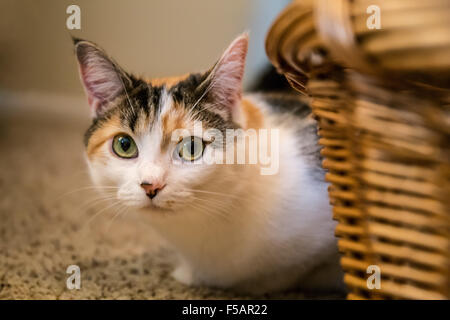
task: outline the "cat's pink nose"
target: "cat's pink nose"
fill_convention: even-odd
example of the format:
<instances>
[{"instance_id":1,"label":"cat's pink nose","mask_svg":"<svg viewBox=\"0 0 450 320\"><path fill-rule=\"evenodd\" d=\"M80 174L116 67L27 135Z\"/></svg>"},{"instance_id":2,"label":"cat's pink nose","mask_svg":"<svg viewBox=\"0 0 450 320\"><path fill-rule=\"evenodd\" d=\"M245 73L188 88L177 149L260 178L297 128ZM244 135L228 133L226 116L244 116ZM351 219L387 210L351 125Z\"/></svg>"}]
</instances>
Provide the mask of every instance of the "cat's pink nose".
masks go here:
<instances>
[{"instance_id":1,"label":"cat's pink nose","mask_svg":"<svg viewBox=\"0 0 450 320\"><path fill-rule=\"evenodd\" d=\"M158 192L164 188L165 186L164 184L156 183L154 183L142 182L140 185L144 190L147 196L151 199L152 199L156 196Z\"/></svg>"}]
</instances>

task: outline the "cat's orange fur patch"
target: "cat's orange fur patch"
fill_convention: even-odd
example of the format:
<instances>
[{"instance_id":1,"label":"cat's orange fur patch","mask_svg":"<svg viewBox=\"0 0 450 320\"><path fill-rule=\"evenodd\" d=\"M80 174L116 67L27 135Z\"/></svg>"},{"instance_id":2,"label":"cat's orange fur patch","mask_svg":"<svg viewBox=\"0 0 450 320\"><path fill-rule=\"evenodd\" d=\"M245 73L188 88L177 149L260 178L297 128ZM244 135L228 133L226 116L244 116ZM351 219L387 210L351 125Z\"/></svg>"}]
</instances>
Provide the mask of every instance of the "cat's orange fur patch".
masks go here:
<instances>
[{"instance_id":1,"label":"cat's orange fur patch","mask_svg":"<svg viewBox=\"0 0 450 320\"><path fill-rule=\"evenodd\" d=\"M113 137L120 132L123 132L120 120L118 113L111 117L107 122L102 125L102 127L95 131L95 133L90 137L86 152L89 159L97 158L101 156L100 147L108 140Z\"/></svg>"},{"instance_id":2,"label":"cat's orange fur patch","mask_svg":"<svg viewBox=\"0 0 450 320\"><path fill-rule=\"evenodd\" d=\"M171 140L172 134L176 129L188 128L191 123L189 123L189 119L187 111L184 107L174 103L168 111L164 112L161 116L161 125L163 136L161 143L161 150L163 150L167 147Z\"/></svg>"},{"instance_id":3,"label":"cat's orange fur patch","mask_svg":"<svg viewBox=\"0 0 450 320\"><path fill-rule=\"evenodd\" d=\"M248 99L242 99L241 102L241 109L245 120L243 124L244 125L244 129L258 129L263 127L264 119L264 117L262 113L258 107Z\"/></svg>"},{"instance_id":4,"label":"cat's orange fur patch","mask_svg":"<svg viewBox=\"0 0 450 320\"><path fill-rule=\"evenodd\" d=\"M169 88L184 80L189 77L190 73L179 76L169 77L168 77L149 79L144 79L146 82L153 86L160 86L164 85L168 88Z\"/></svg>"}]
</instances>

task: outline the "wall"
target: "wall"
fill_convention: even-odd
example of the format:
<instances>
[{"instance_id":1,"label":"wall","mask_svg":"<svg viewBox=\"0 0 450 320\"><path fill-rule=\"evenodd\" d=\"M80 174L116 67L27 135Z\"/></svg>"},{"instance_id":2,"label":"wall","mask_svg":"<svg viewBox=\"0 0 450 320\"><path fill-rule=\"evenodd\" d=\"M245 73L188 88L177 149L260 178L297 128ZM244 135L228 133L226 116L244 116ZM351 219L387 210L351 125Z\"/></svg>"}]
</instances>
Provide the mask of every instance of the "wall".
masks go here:
<instances>
[{"instance_id":1,"label":"wall","mask_svg":"<svg viewBox=\"0 0 450 320\"><path fill-rule=\"evenodd\" d=\"M80 0L76 1L58 0L1 0L0 8L0 93L22 92L56 93L67 95L82 95L82 90L79 81L70 38L70 34L97 42L127 70L152 77L167 76L205 69L212 65L231 40L244 30L250 30L251 44L247 68L246 83L250 81L267 62L264 51L264 36L271 22L287 1L257 0L191 0L187 1L165 0L137 0L129 1L107 0ZM71 4L78 4L81 8L81 31L66 30L66 7Z\"/></svg>"}]
</instances>

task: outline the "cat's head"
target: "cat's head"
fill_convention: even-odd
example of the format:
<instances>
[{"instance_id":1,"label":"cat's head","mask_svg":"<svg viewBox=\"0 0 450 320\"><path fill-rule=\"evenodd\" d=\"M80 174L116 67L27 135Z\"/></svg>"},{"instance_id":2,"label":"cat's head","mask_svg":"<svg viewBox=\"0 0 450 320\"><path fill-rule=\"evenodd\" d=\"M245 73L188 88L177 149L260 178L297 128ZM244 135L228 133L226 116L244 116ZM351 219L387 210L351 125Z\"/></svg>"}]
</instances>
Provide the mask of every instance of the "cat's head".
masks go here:
<instances>
[{"instance_id":1,"label":"cat's head","mask_svg":"<svg viewBox=\"0 0 450 320\"><path fill-rule=\"evenodd\" d=\"M90 42L78 39L74 41L81 79L85 89L93 120L92 124L85 134L86 153L92 178L95 184L108 190L114 190L115 196L125 205L156 210L161 209L174 209L190 204L195 198L195 190L199 190L200 194L206 194L219 185L226 192L229 172L225 168L198 161L214 152L216 156L223 151L223 141L208 140L203 136L195 136L194 126L200 122L203 130L211 128L224 133L227 129L240 127L236 119L240 106L242 81L248 44L248 36L244 34L235 39L211 69L202 73L195 73L175 78L148 80L140 79L126 72L96 45Z\"/></svg>"}]
</instances>

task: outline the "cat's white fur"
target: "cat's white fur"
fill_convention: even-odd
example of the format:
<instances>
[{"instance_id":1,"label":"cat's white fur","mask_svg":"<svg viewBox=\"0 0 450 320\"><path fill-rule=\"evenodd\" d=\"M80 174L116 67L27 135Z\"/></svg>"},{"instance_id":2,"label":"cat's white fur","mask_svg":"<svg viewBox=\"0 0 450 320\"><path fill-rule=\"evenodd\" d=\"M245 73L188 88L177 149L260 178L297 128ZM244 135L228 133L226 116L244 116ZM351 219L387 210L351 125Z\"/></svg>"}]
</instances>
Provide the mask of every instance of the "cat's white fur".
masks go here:
<instances>
[{"instance_id":1,"label":"cat's white fur","mask_svg":"<svg viewBox=\"0 0 450 320\"><path fill-rule=\"evenodd\" d=\"M129 132L139 148L139 156L134 159L120 159L111 152L111 142L106 143L100 148L101 157L95 157L88 161L93 182L100 186L118 186L117 198L124 204L138 208L151 222L155 229L176 251L179 261L173 273L176 280L189 285L202 285L225 288L235 288L246 292L261 293L284 289L297 285L301 287L320 289L341 289L342 279L334 233L335 223L332 218L327 192L327 184L309 174L312 166L299 152L298 125L293 118L274 113L256 96L245 96L264 114L262 128L279 128L279 172L274 175L260 175L260 164L232 165L189 163L173 163L174 144L163 154L160 149L162 130L158 121L150 130L143 122L140 135ZM153 200L149 199L139 184L143 181L160 182L166 185ZM161 100L161 113L170 112L172 100L167 91ZM233 108L236 121L245 124L246 120L238 102ZM206 147L205 153L212 152L211 147Z\"/></svg>"},{"instance_id":2,"label":"cat's white fur","mask_svg":"<svg viewBox=\"0 0 450 320\"><path fill-rule=\"evenodd\" d=\"M107 163L90 161L90 170L94 181L99 185L111 185L120 187L117 196L124 204L137 207L149 218L156 230L178 253L179 263L172 276L186 284L225 287L235 287L244 291L261 293L281 289L298 284L307 288L336 289L341 285L341 277L334 234L335 223L332 219L327 193L327 184L311 177L309 166L295 150L299 149L297 136L289 119L279 119L279 115L271 114L256 97L250 97L265 114L265 128L271 128L273 123L280 130L279 173L275 175L260 175L259 165L209 165L173 164L171 158L172 149L166 154L160 154L161 129L156 126L143 136L133 136L139 148L139 158L130 160L119 159L110 152L110 144L105 144L102 151L109 159ZM162 181L167 185L153 201L153 205L164 209L148 208L150 201L140 186L141 181ZM166 103L172 101L168 97Z\"/></svg>"}]
</instances>

